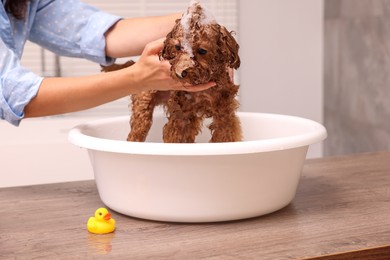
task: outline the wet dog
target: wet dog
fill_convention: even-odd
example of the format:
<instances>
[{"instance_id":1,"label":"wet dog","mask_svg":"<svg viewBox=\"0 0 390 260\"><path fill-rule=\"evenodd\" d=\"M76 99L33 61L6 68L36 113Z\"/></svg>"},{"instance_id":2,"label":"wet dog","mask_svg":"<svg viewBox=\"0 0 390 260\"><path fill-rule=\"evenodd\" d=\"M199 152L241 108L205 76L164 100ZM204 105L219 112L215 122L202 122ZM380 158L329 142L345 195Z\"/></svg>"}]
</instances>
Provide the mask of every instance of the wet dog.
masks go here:
<instances>
[{"instance_id":1,"label":"wet dog","mask_svg":"<svg viewBox=\"0 0 390 260\"><path fill-rule=\"evenodd\" d=\"M242 133L239 119L236 114L239 104L236 98L239 86L234 84L229 74L229 70L237 69L240 65L240 59L238 53L239 46L230 32L224 27L217 23L212 14L197 1L192 1L190 6L181 19L177 20L175 25L171 32L167 35L160 58L170 62L172 77L181 82L195 85L212 81L217 83L215 87L199 92L173 91L150 91L131 95L131 108L130 131L127 140L131 141L144 142L152 125L154 108L159 105L163 105L168 119L163 129L163 141L167 143L193 143L200 132L205 118L211 118L212 122L208 127L211 132L211 142L234 142L242 140ZM118 69L132 65L132 60L122 65L114 65L103 70L107 71Z\"/></svg>"}]
</instances>

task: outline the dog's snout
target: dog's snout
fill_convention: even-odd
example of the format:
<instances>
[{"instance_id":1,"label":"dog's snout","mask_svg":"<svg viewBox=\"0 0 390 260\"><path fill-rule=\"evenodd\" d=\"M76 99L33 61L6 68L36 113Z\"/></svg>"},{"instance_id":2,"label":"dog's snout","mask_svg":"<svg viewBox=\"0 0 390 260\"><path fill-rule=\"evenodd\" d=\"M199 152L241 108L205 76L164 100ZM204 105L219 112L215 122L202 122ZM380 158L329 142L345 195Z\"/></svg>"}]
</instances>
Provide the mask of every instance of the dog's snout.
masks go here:
<instances>
[{"instance_id":1,"label":"dog's snout","mask_svg":"<svg viewBox=\"0 0 390 260\"><path fill-rule=\"evenodd\" d=\"M191 71L195 65L195 63L193 59L190 56L186 55L181 55L181 56L177 58L176 63L173 65L172 66L176 75L177 78L182 79L186 78L187 76L188 78L191 73Z\"/></svg>"}]
</instances>

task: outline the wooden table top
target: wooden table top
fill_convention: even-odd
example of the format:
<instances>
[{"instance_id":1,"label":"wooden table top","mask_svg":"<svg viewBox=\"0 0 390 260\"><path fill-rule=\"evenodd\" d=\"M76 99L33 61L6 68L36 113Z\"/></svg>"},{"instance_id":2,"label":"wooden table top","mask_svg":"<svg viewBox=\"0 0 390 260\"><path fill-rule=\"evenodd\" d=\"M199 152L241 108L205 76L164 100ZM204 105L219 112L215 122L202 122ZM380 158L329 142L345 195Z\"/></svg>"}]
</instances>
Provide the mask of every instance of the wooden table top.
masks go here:
<instances>
[{"instance_id":1,"label":"wooden table top","mask_svg":"<svg viewBox=\"0 0 390 260\"><path fill-rule=\"evenodd\" d=\"M90 234L86 229L86 222L96 209L103 206L93 181L53 184L0 189L0 259L61 259L106 257L117 259L143 259L147 258L168 259L302 259L306 258L333 259L369 259L390 259L390 152L346 156L307 160L303 169L300 184L295 198L290 205L274 213L251 219L222 223L188 224L165 223L136 219L110 211L117 222L117 229L114 233L103 235Z\"/></svg>"}]
</instances>

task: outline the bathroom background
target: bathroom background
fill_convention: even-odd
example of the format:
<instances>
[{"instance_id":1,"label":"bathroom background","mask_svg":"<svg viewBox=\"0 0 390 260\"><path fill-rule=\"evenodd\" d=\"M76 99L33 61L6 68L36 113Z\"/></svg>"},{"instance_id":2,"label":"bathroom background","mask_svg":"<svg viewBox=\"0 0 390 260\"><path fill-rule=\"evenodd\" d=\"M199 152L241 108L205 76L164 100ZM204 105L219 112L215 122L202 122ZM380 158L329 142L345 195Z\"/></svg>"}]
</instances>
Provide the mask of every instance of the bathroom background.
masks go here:
<instances>
[{"instance_id":1,"label":"bathroom background","mask_svg":"<svg viewBox=\"0 0 390 260\"><path fill-rule=\"evenodd\" d=\"M390 94L388 70L390 65L389 49L390 45L389 21L390 0L258 0L202 0L214 13L220 23L237 32L236 36L239 42L242 65L235 77L241 85L240 95L241 111L265 112L294 115L308 118L324 124L329 132L325 142L311 147L307 157L311 158L390 149L389 98ZM0 162L2 166L0 177L0 187L92 179L93 175L86 152L68 143L67 134L70 128L78 124L95 118L128 114L128 98L120 100L88 111L53 117L24 120L18 129L0 120ZM95 64L82 60L58 57L29 43L25 49L22 64L39 74L46 76L75 76L99 72L99 67ZM190 0L159 1L155 0L84 0L102 9L126 17L163 14L185 10Z\"/></svg>"},{"instance_id":2,"label":"bathroom background","mask_svg":"<svg viewBox=\"0 0 390 260\"><path fill-rule=\"evenodd\" d=\"M390 150L390 0L325 0L324 65L324 121L329 136L324 145L324 152L326 156L333 155L386 150Z\"/></svg>"}]
</instances>

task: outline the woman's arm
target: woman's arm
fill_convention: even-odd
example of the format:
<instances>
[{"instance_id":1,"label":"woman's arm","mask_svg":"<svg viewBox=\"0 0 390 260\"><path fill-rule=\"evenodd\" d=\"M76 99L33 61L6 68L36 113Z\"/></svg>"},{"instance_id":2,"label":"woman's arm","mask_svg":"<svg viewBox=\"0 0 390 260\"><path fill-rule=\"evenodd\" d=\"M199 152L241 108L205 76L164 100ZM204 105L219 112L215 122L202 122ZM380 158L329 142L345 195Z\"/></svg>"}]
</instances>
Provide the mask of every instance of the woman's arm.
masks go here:
<instances>
[{"instance_id":1,"label":"woman's arm","mask_svg":"<svg viewBox=\"0 0 390 260\"><path fill-rule=\"evenodd\" d=\"M170 75L170 64L166 61L160 61L158 55L163 46L164 38L150 43L146 46L138 62L132 66L121 70L89 76L69 78L44 78L37 94L24 109L25 117L33 117L53 115L77 111L91 108L112 101L130 94L153 89L160 90L172 90L198 91L206 89L215 85L215 83L210 83L194 86L184 85L172 79Z\"/></svg>"},{"instance_id":2,"label":"woman's arm","mask_svg":"<svg viewBox=\"0 0 390 260\"><path fill-rule=\"evenodd\" d=\"M106 55L115 58L140 55L146 44L157 39L164 38L173 27L177 19L181 18L181 13L171 14L173 15L139 18L131 18L118 21L105 35L106 39Z\"/></svg>"}]
</instances>

